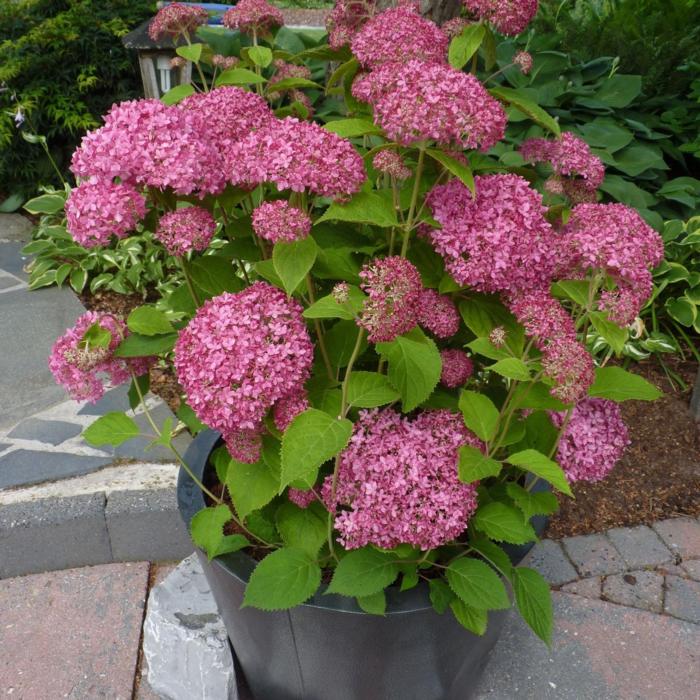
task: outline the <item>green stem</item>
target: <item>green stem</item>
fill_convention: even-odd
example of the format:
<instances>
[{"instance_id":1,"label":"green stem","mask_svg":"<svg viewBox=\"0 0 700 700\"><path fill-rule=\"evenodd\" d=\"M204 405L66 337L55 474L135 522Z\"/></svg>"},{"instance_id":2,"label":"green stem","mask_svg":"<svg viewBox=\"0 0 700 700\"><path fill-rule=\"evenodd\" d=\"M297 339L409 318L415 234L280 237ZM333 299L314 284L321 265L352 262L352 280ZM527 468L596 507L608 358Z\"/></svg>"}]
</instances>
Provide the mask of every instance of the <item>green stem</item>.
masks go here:
<instances>
[{"instance_id":1,"label":"green stem","mask_svg":"<svg viewBox=\"0 0 700 700\"><path fill-rule=\"evenodd\" d=\"M199 61L194 62L200 77L204 90L204 92L208 92L209 88L205 77L201 67ZM189 32L185 32L184 36L188 46L193 46L189 36Z\"/></svg>"},{"instance_id":2,"label":"green stem","mask_svg":"<svg viewBox=\"0 0 700 700\"><path fill-rule=\"evenodd\" d=\"M408 216L406 222L405 232L401 252L401 257L406 257L415 213L420 189L421 178L424 166L425 154L425 146L422 146L419 151L419 157L416 169L414 186Z\"/></svg>"},{"instance_id":3,"label":"green stem","mask_svg":"<svg viewBox=\"0 0 700 700\"><path fill-rule=\"evenodd\" d=\"M197 293L190 275L187 262L183 256L176 256L182 270L190 295L197 309L201 306L201 302Z\"/></svg>"},{"instance_id":4,"label":"green stem","mask_svg":"<svg viewBox=\"0 0 700 700\"><path fill-rule=\"evenodd\" d=\"M341 410L341 416L345 417L348 411L347 396L348 396L349 380L355 362L360 353L360 351L365 332L363 328L360 328L353 351L347 366L342 387ZM335 475L334 473L333 492L333 497L335 494Z\"/></svg>"},{"instance_id":5,"label":"green stem","mask_svg":"<svg viewBox=\"0 0 700 700\"><path fill-rule=\"evenodd\" d=\"M321 324L319 319L313 319L313 323L318 342L320 352L328 375L332 381L335 377L332 365L327 350ZM310 304L314 304L316 300L313 280L309 274L307 274L306 279L307 287L309 296Z\"/></svg>"}]
</instances>

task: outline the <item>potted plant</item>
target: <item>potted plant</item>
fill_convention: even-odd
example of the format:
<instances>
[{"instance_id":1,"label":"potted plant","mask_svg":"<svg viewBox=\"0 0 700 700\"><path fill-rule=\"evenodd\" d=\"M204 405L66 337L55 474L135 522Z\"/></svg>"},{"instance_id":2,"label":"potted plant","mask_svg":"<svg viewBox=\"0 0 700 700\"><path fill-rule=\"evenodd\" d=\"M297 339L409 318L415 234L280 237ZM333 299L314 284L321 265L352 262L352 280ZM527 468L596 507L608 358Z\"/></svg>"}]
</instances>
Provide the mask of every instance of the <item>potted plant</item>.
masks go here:
<instances>
[{"instance_id":1,"label":"potted plant","mask_svg":"<svg viewBox=\"0 0 700 700\"><path fill-rule=\"evenodd\" d=\"M146 401L150 365L171 365L185 396L178 416L197 436L182 463L178 497L242 668L256 698L466 698L513 602L538 637L551 640L552 612L548 585L536 571L519 564L560 497L571 497L570 481L602 479L629 442L617 401L658 397L655 387L617 366L596 366L583 341L590 326L617 348L651 290L650 268L664 255L661 239L633 209L596 201L605 169L584 143L520 93L492 81L505 68L531 69L532 57L520 52L500 72L494 67L492 26L506 35L522 31L538 3L465 3L471 22L460 18L441 28L421 16L410 2L373 16L370 3L339 2L330 20L330 44L291 53L274 40L282 16L261 0L243 0L223 18L244 36L239 57L223 56L189 39L206 14L175 3L159 11L151 30L183 38L178 54L196 66L197 86L177 86L162 99L115 104L100 128L88 134L72 160L78 183L66 200L67 229L82 246L104 245L136 228L160 242L179 263L179 288L154 305L142 305L127 316L87 313L54 346L50 368L77 399L99 399L105 372L115 383L131 381L132 409L141 403L158 442L171 447L177 426L152 422ZM109 413L85 430L91 444L116 443L137 436L140 428L126 413ZM532 120L535 135L518 149L504 138L509 114Z\"/></svg>"}]
</instances>

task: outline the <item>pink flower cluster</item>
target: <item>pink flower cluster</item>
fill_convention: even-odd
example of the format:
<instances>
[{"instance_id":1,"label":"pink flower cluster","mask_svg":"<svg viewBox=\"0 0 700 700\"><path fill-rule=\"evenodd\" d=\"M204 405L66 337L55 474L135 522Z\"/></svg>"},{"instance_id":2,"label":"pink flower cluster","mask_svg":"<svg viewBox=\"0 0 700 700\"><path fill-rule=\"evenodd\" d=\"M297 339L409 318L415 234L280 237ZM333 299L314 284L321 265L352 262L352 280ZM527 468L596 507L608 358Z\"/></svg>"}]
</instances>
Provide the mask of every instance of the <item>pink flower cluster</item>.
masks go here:
<instances>
[{"instance_id":1,"label":"pink flower cluster","mask_svg":"<svg viewBox=\"0 0 700 700\"><path fill-rule=\"evenodd\" d=\"M536 14L538 9L538 0L463 0L464 5L468 10L479 18L490 22L502 34L509 36L515 36L521 34Z\"/></svg>"},{"instance_id":2,"label":"pink flower cluster","mask_svg":"<svg viewBox=\"0 0 700 700\"><path fill-rule=\"evenodd\" d=\"M402 64L415 59L424 62L446 63L449 40L436 24L422 17L415 7L410 3L405 3L397 7L386 10L369 19L353 38L351 48L353 53L363 67L367 69L375 69L386 64ZM394 70L401 70L400 66L394 66Z\"/></svg>"},{"instance_id":3,"label":"pink flower cluster","mask_svg":"<svg viewBox=\"0 0 700 700\"><path fill-rule=\"evenodd\" d=\"M457 349L447 349L441 351L442 367L440 381L443 385L449 388L454 388L462 386L469 378L473 373L473 363L467 354L461 350Z\"/></svg>"},{"instance_id":4,"label":"pink flower cluster","mask_svg":"<svg viewBox=\"0 0 700 700\"><path fill-rule=\"evenodd\" d=\"M391 409L380 411L361 411L348 447L340 454L337 488L333 499L331 476L323 483L322 496L330 510L345 507L335 518L335 527L339 533L339 540L346 549L354 549L370 544L385 548L392 548L404 543L426 550L442 545L457 537L465 530L469 518L476 508L476 489L474 484L462 484L457 477L458 448L467 443L480 448L480 443L465 427L461 417L446 411L424 412L412 421Z\"/></svg>"},{"instance_id":5,"label":"pink flower cluster","mask_svg":"<svg viewBox=\"0 0 700 700\"><path fill-rule=\"evenodd\" d=\"M223 25L231 29L236 29L246 34L252 35L269 32L274 27L284 25L284 19L280 10L265 0L239 0L236 6L226 11L223 17Z\"/></svg>"},{"instance_id":6,"label":"pink flower cluster","mask_svg":"<svg viewBox=\"0 0 700 700\"><path fill-rule=\"evenodd\" d=\"M227 70L236 66L240 62L238 57L232 56L226 56L219 54L213 55L211 60L213 66L222 70Z\"/></svg>"},{"instance_id":7,"label":"pink flower cluster","mask_svg":"<svg viewBox=\"0 0 700 700\"><path fill-rule=\"evenodd\" d=\"M461 17L454 17L442 24L441 29L446 36L451 39L461 34L465 28L471 24L471 22L465 18Z\"/></svg>"},{"instance_id":8,"label":"pink flower cluster","mask_svg":"<svg viewBox=\"0 0 700 700\"><path fill-rule=\"evenodd\" d=\"M302 210L292 206L285 200L266 201L253 211L252 220L253 229L258 236L274 243L279 241L290 242L303 239L309 235L312 224L310 217Z\"/></svg>"},{"instance_id":9,"label":"pink flower cluster","mask_svg":"<svg viewBox=\"0 0 700 700\"><path fill-rule=\"evenodd\" d=\"M275 73L269 81L267 88L269 93L276 93L275 85L284 80L298 78L311 80L311 71L304 65L298 65L289 63L281 59L277 59L272 63L275 69ZM283 90L282 93L287 92Z\"/></svg>"},{"instance_id":10,"label":"pink flower cluster","mask_svg":"<svg viewBox=\"0 0 700 700\"><path fill-rule=\"evenodd\" d=\"M290 487L288 490L288 497L291 502L300 508L305 509L309 507L316 497L313 491L306 491Z\"/></svg>"},{"instance_id":11,"label":"pink flower cluster","mask_svg":"<svg viewBox=\"0 0 700 700\"><path fill-rule=\"evenodd\" d=\"M107 376L113 386L128 382L132 371L138 375L145 373L152 362L147 358L139 358L127 359L115 357L114 350L128 334L126 323L108 313L87 312L77 319L76 324L54 342L49 359L49 367L56 381L66 389L74 400L95 402L103 396L105 391L103 375ZM84 339L86 332L96 324L111 336L107 347L91 346Z\"/></svg>"},{"instance_id":12,"label":"pink flower cluster","mask_svg":"<svg viewBox=\"0 0 700 700\"><path fill-rule=\"evenodd\" d=\"M326 27L329 37L329 45L334 49L338 49L350 43L357 32L375 12L375 0L337 0L326 21Z\"/></svg>"},{"instance_id":13,"label":"pink flower cluster","mask_svg":"<svg viewBox=\"0 0 700 700\"><path fill-rule=\"evenodd\" d=\"M76 241L86 248L108 245L112 236L122 238L135 228L137 224L146 214L146 205L144 197L135 189L129 185L98 181L82 182L72 190L66 202L65 209L68 230Z\"/></svg>"},{"instance_id":14,"label":"pink flower cluster","mask_svg":"<svg viewBox=\"0 0 700 700\"><path fill-rule=\"evenodd\" d=\"M182 256L192 251L202 251L207 248L216 231L216 223L210 212L200 207L190 206L166 213L161 217L154 235L165 247L170 254L176 256Z\"/></svg>"},{"instance_id":15,"label":"pink flower cluster","mask_svg":"<svg viewBox=\"0 0 700 700\"><path fill-rule=\"evenodd\" d=\"M564 237L567 247L564 253L565 264L570 274L585 274L589 269L602 270L616 282L618 289L614 292L604 292L601 299L601 307L609 312L611 320L621 325L629 324L639 312L652 291L652 276L649 268L659 264L663 258L664 248L660 235L646 223L636 211L622 204L580 204L575 207L564 230Z\"/></svg>"},{"instance_id":16,"label":"pink flower cluster","mask_svg":"<svg viewBox=\"0 0 700 700\"><path fill-rule=\"evenodd\" d=\"M375 123L383 128L389 138L405 146L428 140L444 145L468 149L480 148L485 151L504 137L506 122L506 115L500 103L491 96L477 78L446 65L415 60L399 64L387 63L354 81L351 92L358 99L373 106Z\"/></svg>"},{"instance_id":17,"label":"pink flower cluster","mask_svg":"<svg viewBox=\"0 0 700 700\"><path fill-rule=\"evenodd\" d=\"M417 321L417 308L422 288L422 282L418 270L407 259L397 256L375 260L365 265L360 274L362 281L361 287L368 295L357 323L368 332L368 340L373 343L388 342L413 328Z\"/></svg>"},{"instance_id":18,"label":"pink flower cluster","mask_svg":"<svg viewBox=\"0 0 700 700\"><path fill-rule=\"evenodd\" d=\"M399 180L405 180L410 178L412 174L412 170L408 167L398 152L387 149L378 152L373 158L372 164L375 169Z\"/></svg>"},{"instance_id":19,"label":"pink flower cluster","mask_svg":"<svg viewBox=\"0 0 700 700\"><path fill-rule=\"evenodd\" d=\"M515 53L513 59L513 63L518 66L521 71L524 75L528 75L532 69L533 63L533 57L529 52L525 51L519 51Z\"/></svg>"},{"instance_id":20,"label":"pink flower cluster","mask_svg":"<svg viewBox=\"0 0 700 700\"><path fill-rule=\"evenodd\" d=\"M448 338L456 334L459 328L460 316L454 303L450 297L440 294L436 289L424 289L420 294L417 304L417 320L419 324L439 338Z\"/></svg>"},{"instance_id":21,"label":"pink flower cluster","mask_svg":"<svg viewBox=\"0 0 700 700\"><path fill-rule=\"evenodd\" d=\"M164 37L176 38L183 35L193 35L199 26L208 23L208 12L202 7L175 2L161 8L151 22L148 31L149 37L155 42Z\"/></svg>"},{"instance_id":22,"label":"pink flower cluster","mask_svg":"<svg viewBox=\"0 0 700 700\"><path fill-rule=\"evenodd\" d=\"M564 431L558 449L557 460L564 470L569 481L581 481L594 482L602 480L613 468L622 456L626 448L630 443L628 430L622 418L619 406L614 402L596 398L586 398L574 407L570 421ZM564 423L566 412L554 412L549 414L555 426L560 428Z\"/></svg>"},{"instance_id":23,"label":"pink flower cluster","mask_svg":"<svg viewBox=\"0 0 700 700\"><path fill-rule=\"evenodd\" d=\"M426 199L436 220L443 226L429 234L436 250L444 257L447 270L459 284L472 287L483 292L514 292L525 289L548 287L554 275L556 263L556 242L558 235L547 221L541 195L529 186L528 182L515 174L476 176L474 198L466 186L456 179L433 189Z\"/></svg>"},{"instance_id":24,"label":"pink flower cluster","mask_svg":"<svg viewBox=\"0 0 700 700\"><path fill-rule=\"evenodd\" d=\"M296 300L287 298L284 292L264 282L255 282L245 290L235 294L225 293L206 302L180 335L176 344L174 362L179 382L187 394L189 404L201 421L221 432L233 456L243 461L255 462L259 455L259 436L265 415L280 399L301 391L313 361L313 346L302 317L302 307Z\"/></svg>"},{"instance_id":25,"label":"pink flower cluster","mask_svg":"<svg viewBox=\"0 0 700 700\"><path fill-rule=\"evenodd\" d=\"M528 335L534 338L536 347L542 352L542 366L545 374L555 382L555 386L551 391L552 395L566 403L582 400L594 379L594 366L593 361L585 346L578 342L574 322L566 311L556 299L552 298L546 290L536 290L515 295L510 299L509 306L519 322L523 324Z\"/></svg>"},{"instance_id":26,"label":"pink flower cluster","mask_svg":"<svg viewBox=\"0 0 700 700\"><path fill-rule=\"evenodd\" d=\"M273 420L276 427L280 432L284 432L291 422L300 414L309 408L309 402L306 393L302 391L297 391L282 398L275 404L273 410Z\"/></svg>"},{"instance_id":27,"label":"pink flower cluster","mask_svg":"<svg viewBox=\"0 0 700 700\"><path fill-rule=\"evenodd\" d=\"M76 176L84 178L94 177L108 181L118 177L125 183L163 189L170 188L177 194L184 195L197 193L201 196L220 193L225 185L219 145L207 138L206 123L210 115L166 105L154 98L124 102L113 106L105 118L104 126L87 134L73 156L71 168Z\"/></svg>"},{"instance_id":28,"label":"pink flower cluster","mask_svg":"<svg viewBox=\"0 0 700 700\"><path fill-rule=\"evenodd\" d=\"M348 140L344 139L314 123L301 121L293 117L280 120L276 120L250 134L231 147L227 153L229 177L233 185L252 186L265 182L274 182L280 190L289 189L296 192L309 191L326 197L345 198L358 191L365 179L363 160Z\"/></svg>"}]
</instances>

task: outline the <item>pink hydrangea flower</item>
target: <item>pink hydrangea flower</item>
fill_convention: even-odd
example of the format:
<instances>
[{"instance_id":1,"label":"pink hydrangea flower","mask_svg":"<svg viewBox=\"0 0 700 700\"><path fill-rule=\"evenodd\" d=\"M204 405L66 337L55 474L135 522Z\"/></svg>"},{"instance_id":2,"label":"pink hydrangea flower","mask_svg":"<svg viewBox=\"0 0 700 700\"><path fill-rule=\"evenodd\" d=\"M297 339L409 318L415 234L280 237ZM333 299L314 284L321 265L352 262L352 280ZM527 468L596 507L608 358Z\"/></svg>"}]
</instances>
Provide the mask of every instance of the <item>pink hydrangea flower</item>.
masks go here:
<instances>
[{"instance_id":1,"label":"pink hydrangea flower","mask_svg":"<svg viewBox=\"0 0 700 700\"><path fill-rule=\"evenodd\" d=\"M448 349L441 351L442 367L440 382L445 386L449 388L454 388L462 386L469 378L473 373L473 363L466 353L458 349Z\"/></svg>"},{"instance_id":2,"label":"pink hydrangea flower","mask_svg":"<svg viewBox=\"0 0 700 700\"><path fill-rule=\"evenodd\" d=\"M302 210L292 206L285 200L275 200L263 203L253 211L252 222L255 233L263 239L273 242L283 241L288 242L304 239L309 235L312 224L310 217Z\"/></svg>"},{"instance_id":3,"label":"pink hydrangea flower","mask_svg":"<svg viewBox=\"0 0 700 700\"><path fill-rule=\"evenodd\" d=\"M298 65L287 62L281 59L276 59L273 63L275 72L268 82L267 89L269 93L284 94L290 90L278 90L274 87L283 80L298 78L309 80L311 79L311 71L304 65Z\"/></svg>"},{"instance_id":4,"label":"pink hydrangea flower","mask_svg":"<svg viewBox=\"0 0 700 700\"><path fill-rule=\"evenodd\" d=\"M392 341L395 337L411 330L417 324L417 308L422 288L422 284L420 274L413 264L398 255L372 261L364 266L360 274L362 281L361 287L368 295L357 323L368 332L369 341L375 343Z\"/></svg>"},{"instance_id":5,"label":"pink hydrangea flower","mask_svg":"<svg viewBox=\"0 0 700 700\"><path fill-rule=\"evenodd\" d=\"M252 133L231 147L227 154L228 164L227 168L231 183L235 185L252 186L265 182L274 182L280 190L289 189L296 192L306 191L331 198L345 198L359 191L365 179L363 160L349 141L332 133L315 123L301 121L293 117L275 121Z\"/></svg>"},{"instance_id":6,"label":"pink hydrangea flower","mask_svg":"<svg viewBox=\"0 0 700 700\"><path fill-rule=\"evenodd\" d=\"M442 24L441 27L442 32L450 39L451 39L461 34L464 29L472 23L464 17L454 17Z\"/></svg>"},{"instance_id":7,"label":"pink hydrangea flower","mask_svg":"<svg viewBox=\"0 0 700 700\"><path fill-rule=\"evenodd\" d=\"M375 69L385 64L404 63L414 59L424 62L447 63L448 38L435 23L422 17L416 8L411 3L405 3L397 7L386 10L369 19L352 39L351 50L365 69Z\"/></svg>"},{"instance_id":8,"label":"pink hydrangea flower","mask_svg":"<svg viewBox=\"0 0 700 700\"><path fill-rule=\"evenodd\" d=\"M206 302L182 332L176 343L174 363L178 379L188 398L188 403L202 422L222 433L225 440L235 442L259 432L266 413L278 401L292 393L299 392L308 377L313 359L313 347L302 316L302 307L296 300L287 298L284 292L264 282L255 282L245 290L236 294L225 293Z\"/></svg>"},{"instance_id":9,"label":"pink hydrangea flower","mask_svg":"<svg viewBox=\"0 0 700 700\"><path fill-rule=\"evenodd\" d=\"M456 307L451 298L438 292L434 289L424 289L420 294L417 304L417 320L419 324L439 338L448 338L454 335L459 330L460 317Z\"/></svg>"},{"instance_id":10,"label":"pink hydrangea flower","mask_svg":"<svg viewBox=\"0 0 700 700\"><path fill-rule=\"evenodd\" d=\"M219 54L213 55L211 60L213 66L222 70L227 70L236 66L240 61L238 57L234 56L226 56ZM214 93L214 90L210 91Z\"/></svg>"},{"instance_id":11,"label":"pink hydrangea flower","mask_svg":"<svg viewBox=\"0 0 700 700\"><path fill-rule=\"evenodd\" d=\"M468 10L479 18L489 22L502 34L509 36L515 36L521 34L536 14L538 9L538 0L463 0L464 5Z\"/></svg>"},{"instance_id":12,"label":"pink hydrangea flower","mask_svg":"<svg viewBox=\"0 0 700 700\"><path fill-rule=\"evenodd\" d=\"M596 482L606 477L620 459L630 442L628 430L623 420L619 406L614 402L597 398L586 398L575 406L558 448L557 459L570 481ZM566 412L551 412L550 416L555 426L561 428L566 417Z\"/></svg>"},{"instance_id":13,"label":"pink hydrangea flower","mask_svg":"<svg viewBox=\"0 0 700 700\"><path fill-rule=\"evenodd\" d=\"M358 99L373 106L375 123L381 127L390 139L406 146L427 140L462 149L480 149L486 151L503 138L507 119L501 104L491 96L476 77L445 65L434 63L428 64L420 60L411 60L401 64L384 64L379 68L356 79L352 87L352 93Z\"/></svg>"},{"instance_id":14,"label":"pink hydrangea flower","mask_svg":"<svg viewBox=\"0 0 700 700\"><path fill-rule=\"evenodd\" d=\"M143 196L130 185L99 181L81 183L72 190L66 202L65 209L68 230L77 243L87 248L108 245L112 237L123 238L131 231L146 214L146 202Z\"/></svg>"},{"instance_id":15,"label":"pink hydrangea flower","mask_svg":"<svg viewBox=\"0 0 700 700\"><path fill-rule=\"evenodd\" d=\"M525 51L517 51L513 58L513 63L518 66L520 70L524 75L528 75L532 69L533 61L533 57L529 52Z\"/></svg>"},{"instance_id":16,"label":"pink hydrangea flower","mask_svg":"<svg viewBox=\"0 0 700 700\"><path fill-rule=\"evenodd\" d=\"M216 223L210 212L200 207L192 206L166 213L161 217L155 232L155 236L165 247L171 255L182 256L193 251L205 251L216 232Z\"/></svg>"},{"instance_id":17,"label":"pink hydrangea flower","mask_svg":"<svg viewBox=\"0 0 700 700\"><path fill-rule=\"evenodd\" d=\"M412 170L406 164L399 153L386 149L378 152L374 157L372 162L374 168L380 172L391 176L399 180L404 180L409 179L412 175Z\"/></svg>"},{"instance_id":18,"label":"pink hydrangea flower","mask_svg":"<svg viewBox=\"0 0 700 700\"><path fill-rule=\"evenodd\" d=\"M223 25L231 29L236 29L246 34L252 35L269 32L272 28L284 25L284 19L280 10L265 0L239 0L236 6L226 11L223 17Z\"/></svg>"},{"instance_id":19,"label":"pink hydrangea flower","mask_svg":"<svg viewBox=\"0 0 700 700\"><path fill-rule=\"evenodd\" d=\"M617 282L618 290L614 292L603 292L600 307L608 311L612 320L620 325L626 325L632 322L652 292L652 277L650 269L659 264L663 258L664 248L660 235L644 221L636 211L622 204L582 204L575 206L564 230L564 238L567 244L563 265L570 276L585 274L589 269L602 270Z\"/></svg>"},{"instance_id":20,"label":"pink hydrangea flower","mask_svg":"<svg viewBox=\"0 0 700 700\"><path fill-rule=\"evenodd\" d=\"M276 427L280 432L284 432L294 419L300 414L309 408L309 403L307 395L304 391L298 391L281 398L275 405L273 409L273 420Z\"/></svg>"},{"instance_id":21,"label":"pink hydrangea flower","mask_svg":"<svg viewBox=\"0 0 700 700\"><path fill-rule=\"evenodd\" d=\"M185 35L193 35L199 26L206 24L208 20L208 13L204 8L175 2L159 9L149 26L148 33L150 38L156 42L164 37L175 38Z\"/></svg>"},{"instance_id":22,"label":"pink hydrangea flower","mask_svg":"<svg viewBox=\"0 0 700 700\"><path fill-rule=\"evenodd\" d=\"M309 507L317 498L312 490L306 491L290 487L288 490L288 497L291 502L300 508L305 509Z\"/></svg>"},{"instance_id":23,"label":"pink hydrangea flower","mask_svg":"<svg viewBox=\"0 0 700 700\"><path fill-rule=\"evenodd\" d=\"M338 49L350 43L357 32L375 12L375 0L337 0L326 21L326 27L329 37L329 45L334 49Z\"/></svg>"},{"instance_id":24,"label":"pink hydrangea flower","mask_svg":"<svg viewBox=\"0 0 700 700\"><path fill-rule=\"evenodd\" d=\"M69 393L74 400L96 402L105 394L105 377L115 386L130 381L132 371L138 375L145 373L152 362L150 358L119 358L114 356L115 349L129 333L125 323L111 314L94 312L87 312L78 318L74 326L70 329L54 343L49 359L49 368L58 384L62 385ZM101 329L110 333L111 337L106 347L91 347L84 339L86 332L96 323Z\"/></svg>"},{"instance_id":25,"label":"pink hydrangea flower","mask_svg":"<svg viewBox=\"0 0 700 700\"><path fill-rule=\"evenodd\" d=\"M255 429L249 429L233 430L225 434L224 438L229 454L237 461L250 464L254 464L260 460L262 452L262 439L264 428L261 426Z\"/></svg>"},{"instance_id":26,"label":"pink hydrangea flower","mask_svg":"<svg viewBox=\"0 0 700 700\"><path fill-rule=\"evenodd\" d=\"M459 536L466 529L469 518L476 509L476 488L474 484L462 484L457 477L458 448L466 444L481 447L480 442L465 427L461 416L445 411L426 412L411 420L391 409L380 411L361 411L348 446L340 455L337 488L333 499L331 476L325 480L322 490L322 498L331 511L341 508L335 519L335 527L339 533L339 540L346 549L355 549L369 544L391 549L404 542L425 551L440 546Z\"/></svg>"},{"instance_id":27,"label":"pink hydrangea flower","mask_svg":"<svg viewBox=\"0 0 700 700\"><path fill-rule=\"evenodd\" d=\"M436 251L445 259L447 270L460 285L469 286L483 292L511 292L524 289L548 287L553 277L557 263L555 252L559 236L545 218L546 209L538 192L531 188L526 180L514 174L476 176L474 198L466 186L456 179L433 189L426 199L435 218L443 228L429 232Z\"/></svg>"}]
</instances>

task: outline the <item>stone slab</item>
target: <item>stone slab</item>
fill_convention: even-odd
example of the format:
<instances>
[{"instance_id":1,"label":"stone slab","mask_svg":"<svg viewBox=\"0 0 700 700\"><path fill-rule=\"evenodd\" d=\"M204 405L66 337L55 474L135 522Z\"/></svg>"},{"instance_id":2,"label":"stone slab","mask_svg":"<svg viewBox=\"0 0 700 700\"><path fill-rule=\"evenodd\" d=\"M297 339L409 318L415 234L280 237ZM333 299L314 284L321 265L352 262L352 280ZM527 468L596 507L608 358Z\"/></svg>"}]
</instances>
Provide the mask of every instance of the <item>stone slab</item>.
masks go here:
<instances>
[{"instance_id":1,"label":"stone slab","mask_svg":"<svg viewBox=\"0 0 700 700\"><path fill-rule=\"evenodd\" d=\"M683 559L700 558L700 521L691 518L682 517L665 520L656 523L652 526L667 546L676 554L677 554Z\"/></svg>"},{"instance_id":2,"label":"stone slab","mask_svg":"<svg viewBox=\"0 0 700 700\"><path fill-rule=\"evenodd\" d=\"M82 431L82 427L77 424L64 421L43 420L31 417L18 424L7 436L9 438L31 440L35 440L44 443L56 446L75 436L79 435Z\"/></svg>"},{"instance_id":3,"label":"stone slab","mask_svg":"<svg viewBox=\"0 0 700 700\"><path fill-rule=\"evenodd\" d=\"M47 452L31 450L18 449L0 456L0 488L30 485L89 473L109 464L114 460L110 457L85 456L61 452Z\"/></svg>"},{"instance_id":4,"label":"stone slab","mask_svg":"<svg viewBox=\"0 0 700 700\"><path fill-rule=\"evenodd\" d=\"M700 559L696 560L689 560L683 562L682 567L689 576L696 581L700 581Z\"/></svg>"},{"instance_id":5,"label":"stone slab","mask_svg":"<svg viewBox=\"0 0 700 700\"><path fill-rule=\"evenodd\" d=\"M104 514L105 496L101 493L60 499L46 499L34 502L9 505L0 508L0 579L31 573L111 562L112 556Z\"/></svg>"},{"instance_id":6,"label":"stone slab","mask_svg":"<svg viewBox=\"0 0 700 700\"><path fill-rule=\"evenodd\" d=\"M32 221L17 213L8 213L0 212L0 240L7 241L18 241L24 243L30 240L33 227Z\"/></svg>"},{"instance_id":7,"label":"stone slab","mask_svg":"<svg viewBox=\"0 0 700 700\"><path fill-rule=\"evenodd\" d=\"M601 577L591 577L593 578L582 579L562 586L561 590L565 592L574 594L593 599L599 599L602 591L602 581Z\"/></svg>"},{"instance_id":8,"label":"stone slab","mask_svg":"<svg viewBox=\"0 0 700 700\"><path fill-rule=\"evenodd\" d=\"M170 561L179 560L193 553L194 546L178 511L175 489L162 489L155 491L116 491L108 497L105 514L112 550L112 556L115 561Z\"/></svg>"},{"instance_id":9,"label":"stone slab","mask_svg":"<svg viewBox=\"0 0 700 700\"><path fill-rule=\"evenodd\" d=\"M523 565L536 569L552 585L558 586L574 580L578 578L577 572L567 558L558 542L545 539L536 544L523 561Z\"/></svg>"},{"instance_id":10,"label":"stone slab","mask_svg":"<svg viewBox=\"0 0 700 700\"><path fill-rule=\"evenodd\" d=\"M149 568L147 563L115 564L21 577L0 582L0 608L3 612L0 628L0 685L4 697L44 700L63 698L75 700L129 700L132 694Z\"/></svg>"},{"instance_id":11,"label":"stone slab","mask_svg":"<svg viewBox=\"0 0 700 700\"><path fill-rule=\"evenodd\" d=\"M700 583L690 580L674 576L670 576L666 578L666 593L664 603L664 610L669 614L674 616L691 622L700 623Z\"/></svg>"},{"instance_id":12,"label":"stone slab","mask_svg":"<svg viewBox=\"0 0 700 700\"><path fill-rule=\"evenodd\" d=\"M595 534L565 538L562 542L564 549L582 577L616 574L625 571L626 564L609 539L602 534Z\"/></svg>"},{"instance_id":13,"label":"stone slab","mask_svg":"<svg viewBox=\"0 0 700 700\"><path fill-rule=\"evenodd\" d=\"M0 227L0 269L17 282L27 283L29 278L26 267L31 260L31 256L25 256L20 253L26 242L22 241L11 241L3 240L3 233Z\"/></svg>"},{"instance_id":14,"label":"stone slab","mask_svg":"<svg viewBox=\"0 0 700 700\"><path fill-rule=\"evenodd\" d=\"M700 626L647 612L559 592L554 592L555 630L551 651L538 639L514 612L496 647L475 694L475 700L512 700L516 699L557 700L658 700L668 698L696 698L700 684L700 664L698 660L700 645Z\"/></svg>"},{"instance_id":15,"label":"stone slab","mask_svg":"<svg viewBox=\"0 0 700 700\"><path fill-rule=\"evenodd\" d=\"M629 569L639 569L649 566L657 566L675 562L675 557L653 530L645 525L636 527L623 527L611 529L606 533L626 563Z\"/></svg>"},{"instance_id":16,"label":"stone slab","mask_svg":"<svg viewBox=\"0 0 700 700\"><path fill-rule=\"evenodd\" d=\"M650 611L656 613L661 613L663 605L663 593L664 579L662 575L651 571L636 571L607 577L603 582L602 592L604 599L618 604Z\"/></svg>"}]
</instances>

